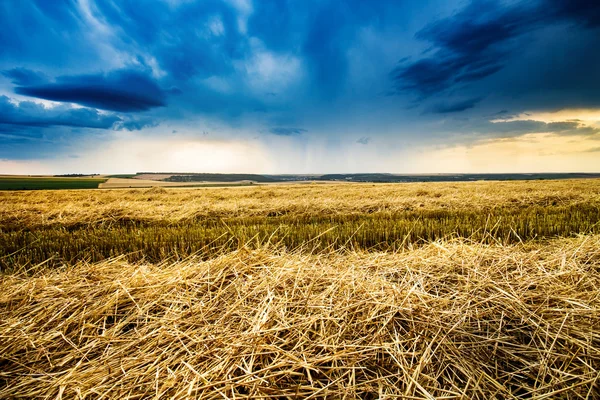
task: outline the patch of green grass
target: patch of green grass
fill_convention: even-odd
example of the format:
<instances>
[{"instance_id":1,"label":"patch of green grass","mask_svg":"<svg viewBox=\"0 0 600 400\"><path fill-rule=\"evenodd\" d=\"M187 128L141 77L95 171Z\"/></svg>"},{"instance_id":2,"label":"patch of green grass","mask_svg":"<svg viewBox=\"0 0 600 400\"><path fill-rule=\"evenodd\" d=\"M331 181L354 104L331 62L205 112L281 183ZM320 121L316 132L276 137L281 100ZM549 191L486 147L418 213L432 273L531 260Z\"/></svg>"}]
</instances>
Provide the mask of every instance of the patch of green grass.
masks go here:
<instances>
[{"instance_id":1,"label":"patch of green grass","mask_svg":"<svg viewBox=\"0 0 600 400\"><path fill-rule=\"evenodd\" d=\"M69 189L89 189L98 188L98 185L106 181L106 179L100 178L72 178L40 177L2 177L0 180L0 190L46 190Z\"/></svg>"},{"instance_id":2,"label":"patch of green grass","mask_svg":"<svg viewBox=\"0 0 600 400\"><path fill-rule=\"evenodd\" d=\"M128 179L133 178L138 175L136 174L116 174L112 175L107 175L107 178L121 178Z\"/></svg>"},{"instance_id":3,"label":"patch of green grass","mask_svg":"<svg viewBox=\"0 0 600 400\"><path fill-rule=\"evenodd\" d=\"M201 174L179 174L163 179L163 181L172 182L236 182L246 180L260 182L277 182L281 180L262 175L250 174L217 174L203 173Z\"/></svg>"}]
</instances>

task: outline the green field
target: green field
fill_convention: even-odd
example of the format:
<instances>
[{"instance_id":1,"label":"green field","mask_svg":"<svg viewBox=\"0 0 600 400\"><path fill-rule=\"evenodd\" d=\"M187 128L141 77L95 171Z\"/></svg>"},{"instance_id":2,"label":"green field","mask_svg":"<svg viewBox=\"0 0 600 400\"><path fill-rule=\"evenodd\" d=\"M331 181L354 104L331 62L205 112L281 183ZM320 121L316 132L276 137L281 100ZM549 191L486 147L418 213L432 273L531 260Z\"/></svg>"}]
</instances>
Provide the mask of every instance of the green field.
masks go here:
<instances>
[{"instance_id":1,"label":"green field","mask_svg":"<svg viewBox=\"0 0 600 400\"><path fill-rule=\"evenodd\" d=\"M47 190L70 189L87 189L98 188L98 185L106 181L106 179L100 178L75 178L53 177L0 177L0 190Z\"/></svg>"},{"instance_id":2,"label":"green field","mask_svg":"<svg viewBox=\"0 0 600 400\"><path fill-rule=\"evenodd\" d=\"M114 174L112 175L108 175L105 177L110 178L118 178L129 179L136 178L134 177L138 174Z\"/></svg>"}]
</instances>

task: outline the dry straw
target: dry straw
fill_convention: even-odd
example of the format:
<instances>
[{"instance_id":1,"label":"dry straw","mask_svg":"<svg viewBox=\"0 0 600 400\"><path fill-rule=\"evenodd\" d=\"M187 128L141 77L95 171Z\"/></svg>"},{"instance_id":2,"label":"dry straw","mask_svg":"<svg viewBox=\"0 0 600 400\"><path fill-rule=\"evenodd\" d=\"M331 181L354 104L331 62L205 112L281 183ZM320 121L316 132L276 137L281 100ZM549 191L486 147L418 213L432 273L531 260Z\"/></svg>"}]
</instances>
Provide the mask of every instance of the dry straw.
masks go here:
<instances>
[{"instance_id":1,"label":"dry straw","mask_svg":"<svg viewBox=\"0 0 600 400\"><path fill-rule=\"evenodd\" d=\"M159 262L169 258L181 259L202 251L208 258L223 246L233 248L254 238L257 244L270 240L291 249L310 241L320 249L348 244L365 249L394 250L405 245L458 236L481 240L500 240L507 243L523 240L572 236L584 233L600 233L600 179L553 181L432 183L395 185L382 184L280 185L239 188L202 189L163 189L30 192L0 192L0 272L52 259L53 264L73 264L79 261L101 261L125 254L130 262Z\"/></svg>"},{"instance_id":2,"label":"dry straw","mask_svg":"<svg viewBox=\"0 0 600 400\"><path fill-rule=\"evenodd\" d=\"M193 259L166 265L131 265L120 259L53 270L43 268L0 277L0 398L107 398L130 399L153 398L370 398L445 399L476 398L591 399L600 397L600 239L599 235L516 246L485 245L463 241L436 242L420 248L396 253L337 252L310 254L299 252L284 253L266 248L225 253L208 261Z\"/></svg>"},{"instance_id":3,"label":"dry straw","mask_svg":"<svg viewBox=\"0 0 600 400\"><path fill-rule=\"evenodd\" d=\"M75 226L119 223L125 219L149 223L156 222L188 222L211 217L240 218L286 215L313 217L385 212L392 213L450 210L457 212L469 211L484 214L500 210L517 211L533 207L561 207L600 206L600 179L581 180L497 182L477 182L394 184L279 185L254 187L195 189L167 189L161 188L126 190L84 190L0 192L0 228L12 227L29 229L52 226Z\"/></svg>"}]
</instances>

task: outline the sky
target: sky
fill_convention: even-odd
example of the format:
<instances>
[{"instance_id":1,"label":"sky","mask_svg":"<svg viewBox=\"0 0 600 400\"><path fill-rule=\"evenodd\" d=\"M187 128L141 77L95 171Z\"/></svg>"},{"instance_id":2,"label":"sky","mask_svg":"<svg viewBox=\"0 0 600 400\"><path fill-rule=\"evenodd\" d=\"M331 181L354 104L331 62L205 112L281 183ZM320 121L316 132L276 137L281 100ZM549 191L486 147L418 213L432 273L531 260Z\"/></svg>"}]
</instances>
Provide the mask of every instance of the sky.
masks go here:
<instances>
[{"instance_id":1,"label":"sky","mask_svg":"<svg viewBox=\"0 0 600 400\"><path fill-rule=\"evenodd\" d=\"M395 173L600 172L600 2L594 0L157 0L0 0L0 174L27 174L170 172L317 173L386 172Z\"/></svg>"}]
</instances>

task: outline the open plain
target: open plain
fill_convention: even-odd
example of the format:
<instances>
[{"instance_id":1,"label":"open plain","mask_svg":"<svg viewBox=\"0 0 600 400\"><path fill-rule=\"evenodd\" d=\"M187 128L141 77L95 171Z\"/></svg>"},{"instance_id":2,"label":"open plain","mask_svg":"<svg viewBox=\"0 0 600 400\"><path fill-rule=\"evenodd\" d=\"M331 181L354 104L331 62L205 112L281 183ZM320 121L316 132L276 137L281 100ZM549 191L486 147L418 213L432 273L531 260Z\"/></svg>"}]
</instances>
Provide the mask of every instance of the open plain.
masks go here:
<instances>
[{"instance_id":1,"label":"open plain","mask_svg":"<svg viewBox=\"0 0 600 400\"><path fill-rule=\"evenodd\" d=\"M381 184L316 184L194 189L172 188L14 192L0 193L0 398L365 398L594 399L600 394L600 180L589 180Z\"/></svg>"}]
</instances>

